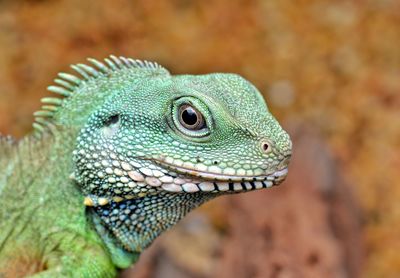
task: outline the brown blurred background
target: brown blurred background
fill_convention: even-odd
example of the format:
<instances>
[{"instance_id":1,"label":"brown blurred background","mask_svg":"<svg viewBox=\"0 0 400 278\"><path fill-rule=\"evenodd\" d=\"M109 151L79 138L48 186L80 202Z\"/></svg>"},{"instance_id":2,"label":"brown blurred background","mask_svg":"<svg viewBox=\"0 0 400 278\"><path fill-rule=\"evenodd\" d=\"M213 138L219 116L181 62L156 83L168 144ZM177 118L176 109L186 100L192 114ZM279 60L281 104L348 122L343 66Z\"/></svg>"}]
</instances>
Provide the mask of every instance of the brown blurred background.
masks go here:
<instances>
[{"instance_id":1,"label":"brown blurred background","mask_svg":"<svg viewBox=\"0 0 400 278\"><path fill-rule=\"evenodd\" d=\"M400 277L400 94L400 1L390 0L316 1L310 0L220 1L148 1L100 1L96 0L40 1L2 1L0 8L0 131L20 137L31 129L32 113L40 107L39 99L49 94L45 89L59 71L68 71L68 64L84 61L88 57L102 58L113 54L157 61L176 74L183 73L234 72L242 75L254 83L264 95L272 111L292 136L295 150L288 180L278 188L216 199L192 213L176 227L162 236L144 253L136 267L123 273L124 277Z\"/></svg>"}]
</instances>

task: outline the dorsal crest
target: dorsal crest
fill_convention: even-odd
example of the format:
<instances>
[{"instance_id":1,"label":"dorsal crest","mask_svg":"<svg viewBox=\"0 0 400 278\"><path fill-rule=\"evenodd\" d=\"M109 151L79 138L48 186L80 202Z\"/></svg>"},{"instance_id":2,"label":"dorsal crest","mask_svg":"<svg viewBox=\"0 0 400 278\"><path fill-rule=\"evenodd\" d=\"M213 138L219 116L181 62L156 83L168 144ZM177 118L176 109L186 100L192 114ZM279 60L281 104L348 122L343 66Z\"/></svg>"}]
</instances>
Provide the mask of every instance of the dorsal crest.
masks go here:
<instances>
[{"instance_id":1,"label":"dorsal crest","mask_svg":"<svg viewBox=\"0 0 400 278\"><path fill-rule=\"evenodd\" d=\"M152 75L156 75L169 74L168 70L155 62L145 61L119 56L121 57L117 57L112 54L109 58L105 58L103 62L92 58L87 59L91 65L79 63L71 66L72 69L79 74L79 76L62 72L58 74L58 78L54 79L55 84L47 87L47 90L60 96L61 97L46 97L41 99L42 105L41 110L37 111L33 114L35 118L33 126L36 135L40 136L44 131L48 130L53 131L55 127L52 121L54 115L62 105L64 101L73 95L75 91L79 88L86 82L109 76L120 71L130 69L135 70L139 70Z\"/></svg>"}]
</instances>

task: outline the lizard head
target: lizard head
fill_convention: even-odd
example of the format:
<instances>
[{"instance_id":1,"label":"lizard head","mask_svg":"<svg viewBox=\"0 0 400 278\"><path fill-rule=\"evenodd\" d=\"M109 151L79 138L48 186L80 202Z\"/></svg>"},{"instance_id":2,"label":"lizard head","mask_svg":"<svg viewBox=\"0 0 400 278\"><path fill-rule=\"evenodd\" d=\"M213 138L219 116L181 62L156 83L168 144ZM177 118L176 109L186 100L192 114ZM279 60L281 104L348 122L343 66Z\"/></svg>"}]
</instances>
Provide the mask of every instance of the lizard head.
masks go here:
<instances>
[{"instance_id":1,"label":"lizard head","mask_svg":"<svg viewBox=\"0 0 400 278\"><path fill-rule=\"evenodd\" d=\"M142 67L142 72L135 71L126 62L126 67L115 70L103 77L90 79L78 88L82 91L94 91L92 100L96 105L91 104L87 96L74 103L80 107L88 106L92 109L73 110L76 115L85 114L84 120L74 120L82 123L73 157L75 178L86 198L85 205L91 206L99 221L124 249L133 252L142 250L160 233L175 223L189 211L204 202L222 194L250 191L280 184L285 179L291 152L291 142L289 137L269 111L260 93L250 82L235 74L181 75L173 76L161 68L149 70L149 65ZM117 66L120 59L116 58L113 63ZM102 96L99 101L95 94ZM69 107L67 102L64 109Z\"/></svg>"},{"instance_id":2,"label":"lizard head","mask_svg":"<svg viewBox=\"0 0 400 278\"><path fill-rule=\"evenodd\" d=\"M92 114L78 139L78 144L75 155L79 177L84 178L87 193L112 200L131 199L161 192L189 194L197 192L220 193L231 193L269 187L281 183L286 175L291 149L291 143L289 137L270 113L261 95L253 85L238 75L232 74L212 74L199 76L184 75L145 79L111 95L100 109Z\"/></svg>"}]
</instances>

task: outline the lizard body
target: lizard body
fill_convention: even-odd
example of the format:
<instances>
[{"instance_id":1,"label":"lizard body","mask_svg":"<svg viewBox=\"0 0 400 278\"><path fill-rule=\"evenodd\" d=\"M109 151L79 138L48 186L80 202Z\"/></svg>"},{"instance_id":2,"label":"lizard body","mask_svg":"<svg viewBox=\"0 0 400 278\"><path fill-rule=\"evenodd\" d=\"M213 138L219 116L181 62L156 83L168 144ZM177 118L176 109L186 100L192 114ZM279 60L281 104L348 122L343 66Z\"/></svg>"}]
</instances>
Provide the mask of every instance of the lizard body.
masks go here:
<instances>
[{"instance_id":1,"label":"lizard body","mask_svg":"<svg viewBox=\"0 0 400 278\"><path fill-rule=\"evenodd\" d=\"M111 56L102 62L89 58L91 65L79 64L71 66L81 77L61 72L49 90L64 98L44 98L42 110L35 113L34 133L17 142L4 138L0 140L0 276L15 277L26 275L37 277L114 277L118 269L127 268L137 260L140 253L161 233L176 223L188 212L206 201L223 194L243 192L277 185L285 179L291 151L290 138L270 113L261 95L251 83L236 74L172 75L164 68L155 63Z\"/></svg>"}]
</instances>

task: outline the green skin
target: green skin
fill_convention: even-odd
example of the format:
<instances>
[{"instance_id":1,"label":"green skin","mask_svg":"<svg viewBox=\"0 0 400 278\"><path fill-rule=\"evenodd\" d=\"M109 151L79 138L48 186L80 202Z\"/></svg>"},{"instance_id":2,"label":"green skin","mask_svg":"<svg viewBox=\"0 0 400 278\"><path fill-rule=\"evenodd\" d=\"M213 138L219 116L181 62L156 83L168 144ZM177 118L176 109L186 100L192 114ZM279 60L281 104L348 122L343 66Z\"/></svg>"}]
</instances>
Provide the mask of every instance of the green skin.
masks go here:
<instances>
[{"instance_id":1,"label":"green skin","mask_svg":"<svg viewBox=\"0 0 400 278\"><path fill-rule=\"evenodd\" d=\"M171 76L167 70L154 63L110 56L104 63L91 59L92 67L81 64L72 66L82 77L61 73L55 81L57 85L47 88L65 98L44 98L42 110L35 113L34 133L16 143L0 140L0 277L16 277L26 275L38 277L115 277L119 269L127 268L137 260L140 253L161 233L173 225L192 209L213 198L224 194L244 192L279 184L285 179L291 151L291 139L270 113L260 93L252 84L236 74L183 75Z\"/></svg>"}]
</instances>

